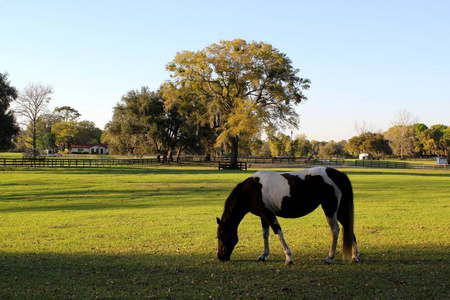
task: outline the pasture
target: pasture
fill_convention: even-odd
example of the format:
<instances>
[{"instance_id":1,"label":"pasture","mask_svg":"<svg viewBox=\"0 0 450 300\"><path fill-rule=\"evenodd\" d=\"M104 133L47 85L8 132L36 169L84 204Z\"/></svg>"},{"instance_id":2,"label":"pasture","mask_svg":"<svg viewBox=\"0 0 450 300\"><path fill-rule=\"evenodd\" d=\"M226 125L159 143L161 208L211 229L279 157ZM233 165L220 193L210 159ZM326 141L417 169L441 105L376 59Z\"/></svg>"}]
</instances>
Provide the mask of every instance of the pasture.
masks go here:
<instances>
[{"instance_id":1,"label":"pasture","mask_svg":"<svg viewBox=\"0 0 450 300\"><path fill-rule=\"evenodd\" d=\"M302 219L279 219L295 261L294 266L285 266L283 249L271 232L271 255L266 263L254 262L263 250L260 221L254 215L247 215L239 228L239 241L230 261L223 263L217 259L216 216L220 217L226 197L236 185L255 171L216 171L215 167L195 166L152 166L148 167L72 168L30 168L0 169L0 298L197 298L229 299L330 298L381 299L405 298L414 299L448 299L450 276L450 172L424 170L343 169L352 181L355 197L355 228L362 261L359 265L340 261L341 238L338 245L338 258L333 265L321 265L329 250L330 234L323 212L320 208Z\"/></svg>"}]
</instances>

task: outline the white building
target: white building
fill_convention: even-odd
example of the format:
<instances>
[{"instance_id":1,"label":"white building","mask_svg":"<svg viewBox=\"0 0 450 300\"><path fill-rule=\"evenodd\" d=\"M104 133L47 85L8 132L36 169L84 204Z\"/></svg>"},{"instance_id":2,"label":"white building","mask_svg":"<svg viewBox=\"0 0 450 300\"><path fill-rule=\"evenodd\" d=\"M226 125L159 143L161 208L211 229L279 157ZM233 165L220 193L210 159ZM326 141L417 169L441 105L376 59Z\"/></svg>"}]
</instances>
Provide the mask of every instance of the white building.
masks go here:
<instances>
[{"instance_id":1,"label":"white building","mask_svg":"<svg viewBox=\"0 0 450 300\"><path fill-rule=\"evenodd\" d=\"M109 154L109 151L108 144L72 144L70 148L70 153L79 154Z\"/></svg>"},{"instance_id":2,"label":"white building","mask_svg":"<svg viewBox=\"0 0 450 300\"><path fill-rule=\"evenodd\" d=\"M370 159L370 157L368 153L363 153L359 154L359 159L361 160L365 160Z\"/></svg>"}]
</instances>

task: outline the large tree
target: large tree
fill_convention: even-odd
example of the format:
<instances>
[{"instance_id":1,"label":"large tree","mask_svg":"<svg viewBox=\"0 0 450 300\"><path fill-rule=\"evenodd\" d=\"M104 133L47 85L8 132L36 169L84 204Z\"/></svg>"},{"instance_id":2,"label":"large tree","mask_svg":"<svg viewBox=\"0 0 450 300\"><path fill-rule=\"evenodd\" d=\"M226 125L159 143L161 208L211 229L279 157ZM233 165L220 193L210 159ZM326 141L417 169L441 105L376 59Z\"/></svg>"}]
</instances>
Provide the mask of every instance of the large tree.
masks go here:
<instances>
[{"instance_id":1,"label":"large tree","mask_svg":"<svg viewBox=\"0 0 450 300\"><path fill-rule=\"evenodd\" d=\"M162 119L164 112L164 108L163 101L159 93L153 92L146 87L142 87L140 91L136 90L130 91L122 97L121 102L115 106L112 120L106 124L105 131L102 140L109 143L113 153L125 155L132 155L141 156L145 154L160 152L162 147L162 138L159 134L163 131Z\"/></svg>"},{"instance_id":2,"label":"large tree","mask_svg":"<svg viewBox=\"0 0 450 300\"><path fill-rule=\"evenodd\" d=\"M310 80L298 77L299 70L294 68L290 59L271 45L261 42L248 43L240 38L232 41L221 41L196 52L188 51L179 52L167 66L171 74L174 86L191 97L171 97L168 101L178 101L181 108L188 106L195 108L200 112L197 117L218 130L216 145L228 145L231 152L231 165L237 165L238 149L239 138L243 135L252 135L264 130L267 126L282 129L287 125L296 127L298 122L298 116L293 106L307 99L301 91L309 88Z\"/></svg>"},{"instance_id":3,"label":"large tree","mask_svg":"<svg viewBox=\"0 0 450 300\"><path fill-rule=\"evenodd\" d=\"M13 114L11 110L9 110L10 105L18 96L17 90L13 87L10 84L7 73L0 73L0 149L3 150L10 148L13 144L12 141L14 137L18 134L19 128L17 124Z\"/></svg>"},{"instance_id":4,"label":"large tree","mask_svg":"<svg viewBox=\"0 0 450 300\"><path fill-rule=\"evenodd\" d=\"M36 156L38 124L39 118L46 112L47 106L51 99L51 94L53 94L53 90L50 86L37 83L30 83L25 87L23 91L19 96L16 102L16 113L21 117L31 133L31 144L33 152L33 156Z\"/></svg>"},{"instance_id":5,"label":"large tree","mask_svg":"<svg viewBox=\"0 0 450 300\"><path fill-rule=\"evenodd\" d=\"M176 150L177 160L181 152L188 148L193 149L200 137L198 128L192 127L185 117L181 116L175 106L166 110L161 91L155 92L151 92L147 87L143 87L140 91L131 91L122 97L122 101L114 108L113 120L107 124L105 133L102 139L110 144L113 152L120 154L135 155L141 155L153 153L157 153L159 158L162 154L162 161L172 161Z\"/></svg>"}]
</instances>

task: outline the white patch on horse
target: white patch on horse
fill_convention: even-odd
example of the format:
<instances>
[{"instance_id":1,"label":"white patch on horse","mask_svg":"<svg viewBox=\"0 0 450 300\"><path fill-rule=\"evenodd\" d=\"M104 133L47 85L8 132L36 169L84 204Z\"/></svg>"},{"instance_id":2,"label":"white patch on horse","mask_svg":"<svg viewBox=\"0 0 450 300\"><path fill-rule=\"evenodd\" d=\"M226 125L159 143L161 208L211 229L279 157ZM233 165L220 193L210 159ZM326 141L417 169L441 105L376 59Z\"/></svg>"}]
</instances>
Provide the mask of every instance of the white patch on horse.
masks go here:
<instances>
[{"instance_id":1,"label":"white patch on horse","mask_svg":"<svg viewBox=\"0 0 450 300\"><path fill-rule=\"evenodd\" d=\"M286 196L290 197L290 187L287 180L281 175L282 173L275 172L269 171L259 171L252 175L253 178L258 177L261 179L259 181L262 186L262 200L266 208L273 212L277 215L281 208L283 198Z\"/></svg>"}]
</instances>

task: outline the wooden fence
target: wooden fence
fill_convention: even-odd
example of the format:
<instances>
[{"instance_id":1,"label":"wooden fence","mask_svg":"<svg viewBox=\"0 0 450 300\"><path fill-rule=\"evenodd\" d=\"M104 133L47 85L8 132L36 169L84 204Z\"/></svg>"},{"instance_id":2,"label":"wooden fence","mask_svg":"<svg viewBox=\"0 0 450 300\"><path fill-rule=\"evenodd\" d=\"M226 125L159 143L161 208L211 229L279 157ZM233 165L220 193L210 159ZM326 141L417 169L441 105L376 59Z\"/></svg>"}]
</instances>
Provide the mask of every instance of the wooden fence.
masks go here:
<instances>
[{"instance_id":1,"label":"wooden fence","mask_svg":"<svg viewBox=\"0 0 450 300\"><path fill-rule=\"evenodd\" d=\"M296 165L299 167L313 165L360 167L383 168L406 169L450 169L449 165L420 164L415 163L375 160L355 160L333 159L320 159L292 158L285 157L281 158L255 157L240 157L239 161L251 167L251 164L263 164L261 165L276 164L290 166ZM37 167L100 167L119 166L150 165L157 164L160 162L155 158L133 159L86 159L44 158L32 159L26 158L18 159L0 158L0 167L14 166L18 167L22 166ZM179 162L206 162L204 157L196 156L187 156L180 158ZM219 162L225 163L230 161L225 157L211 157L208 162L215 164Z\"/></svg>"},{"instance_id":2,"label":"wooden fence","mask_svg":"<svg viewBox=\"0 0 450 300\"><path fill-rule=\"evenodd\" d=\"M156 164L158 160L154 159L51 159L47 158L43 159L42 158L36 159L27 159L0 159L0 166L22 166L45 167L94 167L117 166L144 165Z\"/></svg>"}]
</instances>

